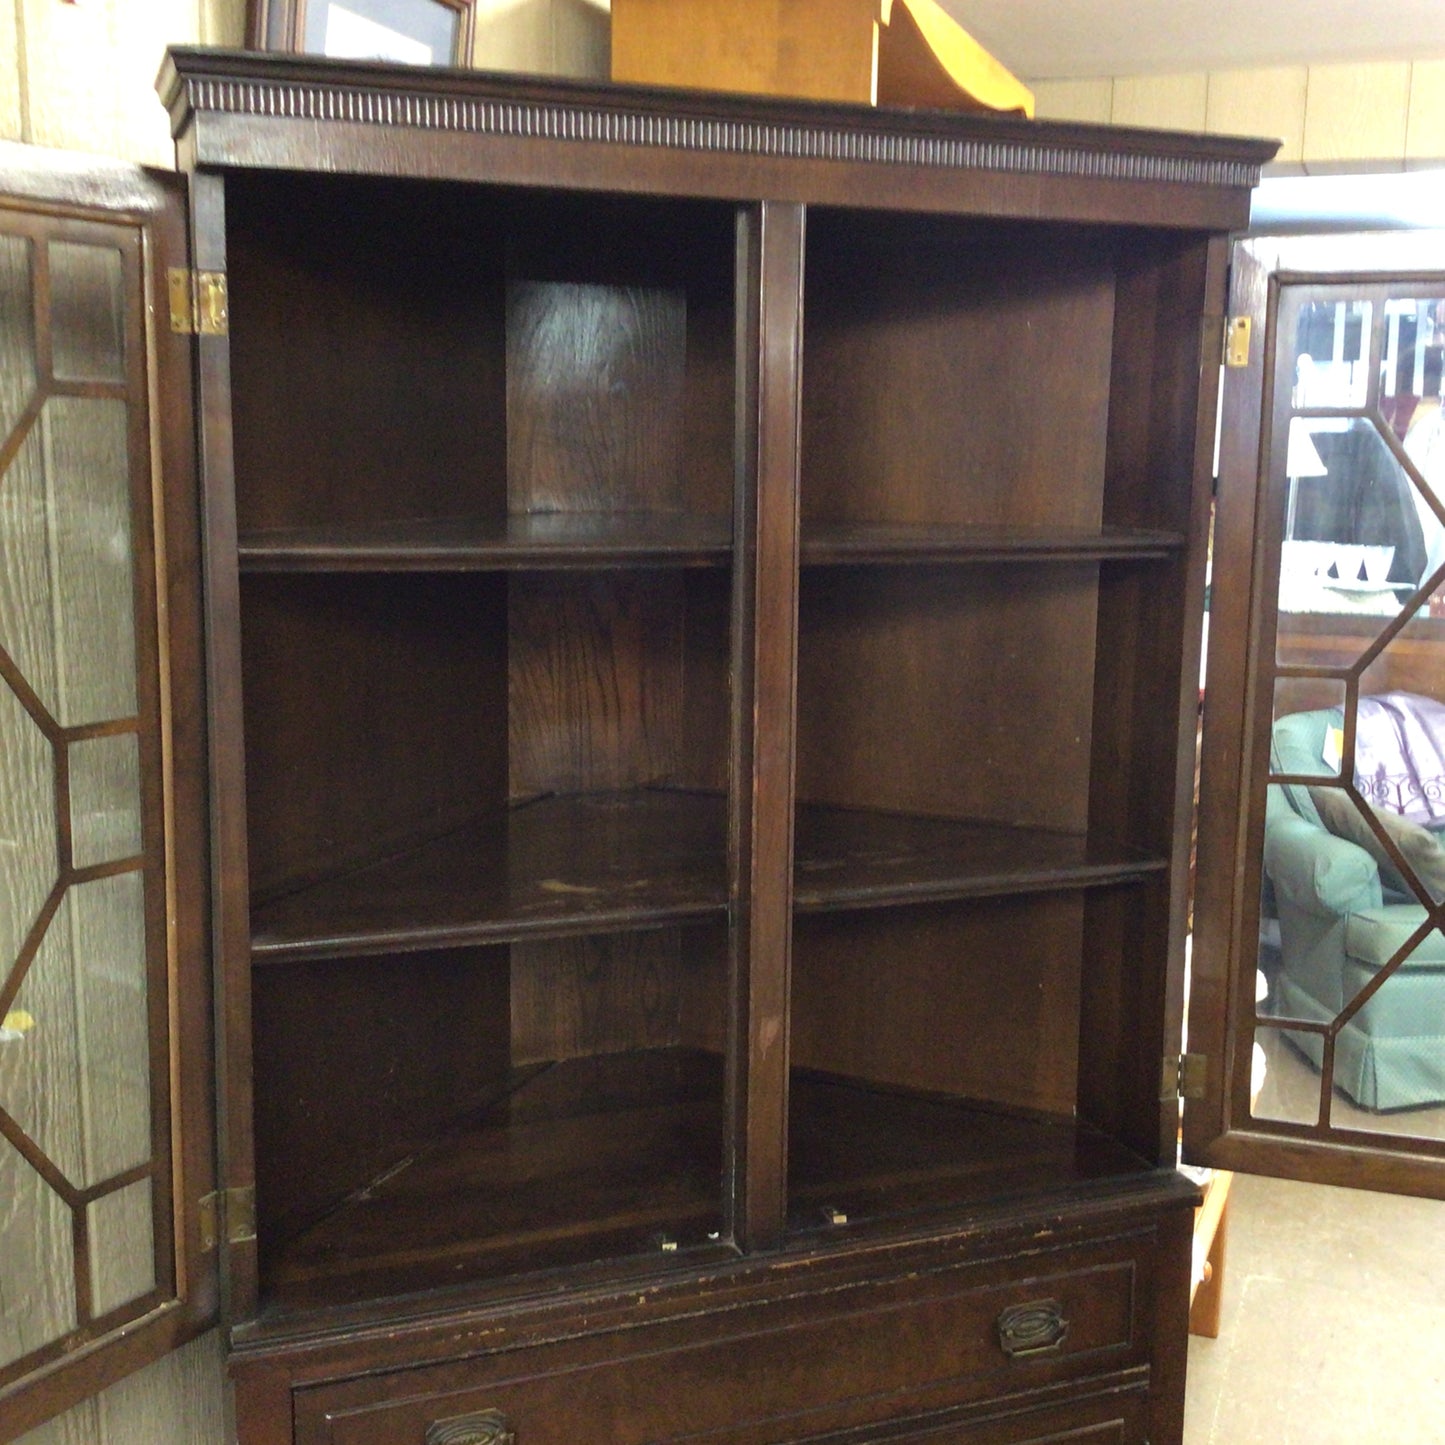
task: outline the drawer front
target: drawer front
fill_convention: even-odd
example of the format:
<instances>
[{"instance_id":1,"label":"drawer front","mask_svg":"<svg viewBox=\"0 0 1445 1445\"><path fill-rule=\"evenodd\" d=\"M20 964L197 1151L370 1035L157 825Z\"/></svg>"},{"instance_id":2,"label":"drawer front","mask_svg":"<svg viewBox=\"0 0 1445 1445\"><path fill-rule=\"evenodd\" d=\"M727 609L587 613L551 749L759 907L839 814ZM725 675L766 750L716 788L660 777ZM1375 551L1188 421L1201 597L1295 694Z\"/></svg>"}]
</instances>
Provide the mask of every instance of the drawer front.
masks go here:
<instances>
[{"instance_id":1,"label":"drawer front","mask_svg":"<svg viewBox=\"0 0 1445 1445\"><path fill-rule=\"evenodd\" d=\"M424 1369L400 1371L297 1392L297 1445L634 1445L702 1434L737 1442L799 1439L996 1395L1010 1395L1084 1374L1114 1372L1147 1363L1146 1264L1117 1246L1072 1252L1057 1273L1036 1259L1027 1278L973 1288L962 1287L962 1270L793 1298L784 1303L613 1333Z\"/></svg>"},{"instance_id":2,"label":"drawer front","mask_svg":"<svg viewBox=\"0 0 1445 1445\"><path fill-rule=\"evenodd\" d=\"M794 1445L1147 1445L1149 1396L1146 1386L1114 1391L1083 1400L1041 1408L999 1411L971 1409L967 1419L940 1417L915 1419L799 1441Z\"/></svg>"}]
</instances>

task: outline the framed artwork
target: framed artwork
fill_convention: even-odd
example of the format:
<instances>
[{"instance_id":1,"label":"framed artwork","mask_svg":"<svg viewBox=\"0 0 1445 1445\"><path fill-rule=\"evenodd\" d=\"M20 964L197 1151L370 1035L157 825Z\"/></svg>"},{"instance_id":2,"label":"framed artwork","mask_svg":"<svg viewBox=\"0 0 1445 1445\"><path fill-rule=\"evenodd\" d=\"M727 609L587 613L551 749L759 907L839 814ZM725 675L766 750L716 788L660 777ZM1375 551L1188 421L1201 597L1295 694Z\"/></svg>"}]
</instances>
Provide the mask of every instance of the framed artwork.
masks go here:
<instances>
[{"instance_id":1,"label":"framed artwork","mask_svg":"<svg viewBox=\"0 0 1445 1445\"><path fill-rule=\"evenodd\" d=\"M251 0L249 38L252 48L322 55L333 58L367 59L437 66L470 64L475 0Z\"/></svg>"}]
</instances>

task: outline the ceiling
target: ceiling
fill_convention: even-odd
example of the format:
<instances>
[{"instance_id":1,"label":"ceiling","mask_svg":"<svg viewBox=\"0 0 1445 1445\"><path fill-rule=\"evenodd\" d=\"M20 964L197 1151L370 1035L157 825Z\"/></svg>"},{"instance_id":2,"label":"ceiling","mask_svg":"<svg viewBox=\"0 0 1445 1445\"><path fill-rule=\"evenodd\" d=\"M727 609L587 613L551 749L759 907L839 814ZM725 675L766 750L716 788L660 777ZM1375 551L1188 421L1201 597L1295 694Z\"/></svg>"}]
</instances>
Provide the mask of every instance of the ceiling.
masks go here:
<instances>
[{"instance_id":1,"label":"ceiling","mask_svg":"<svg viewBox=\"0 0 1445 1445\"><path fill-rule=\"evenodd\" d=\"M982 44L1024 81L1227 69L1351 60L1445 57L1445 0L1219 0L941 0L941 4Z\"/></svg>"}]
</instances>

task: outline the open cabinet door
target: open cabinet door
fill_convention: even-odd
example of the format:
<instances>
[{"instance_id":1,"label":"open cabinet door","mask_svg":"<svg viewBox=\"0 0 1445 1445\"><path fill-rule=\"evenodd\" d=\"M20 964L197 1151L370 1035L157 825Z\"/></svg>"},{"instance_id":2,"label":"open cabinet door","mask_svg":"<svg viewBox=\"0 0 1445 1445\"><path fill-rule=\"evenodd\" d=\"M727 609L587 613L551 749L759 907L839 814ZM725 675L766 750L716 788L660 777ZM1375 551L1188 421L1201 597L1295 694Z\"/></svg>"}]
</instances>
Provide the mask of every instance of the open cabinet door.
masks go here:
<instances>
[{"instance_id":1,"label":"open cabinet door","mask_svg":"<svg viewBox=\"0 0 1445 1445\"><path fill-rule=\"evenodd\" d=\"M1203 741L1189 1046L1205 1089L1185 1109L1185 1158L1225 1168L1445 1198L1445 640L1445 424L1440 413L1445 332L1445 239L1433 234L1250 239L1235 248L1224 392Z\"/></svg>"},{"instance_id":2,"label":"open cabinet door","mask_svg":"<svg viewBox=\"0 0 1445 1445\"><path fill-rule=\"evenodd\" d=\"M0 149L5 194L0 196L0 1443L18 1435L199 1332L216 1317L215 1242L204 1222L214 1176L198 597L198 564L189 339L171 330L167 270L185 262L184 196L179 179L8 144Z\"/></svg>"}]
</instances>

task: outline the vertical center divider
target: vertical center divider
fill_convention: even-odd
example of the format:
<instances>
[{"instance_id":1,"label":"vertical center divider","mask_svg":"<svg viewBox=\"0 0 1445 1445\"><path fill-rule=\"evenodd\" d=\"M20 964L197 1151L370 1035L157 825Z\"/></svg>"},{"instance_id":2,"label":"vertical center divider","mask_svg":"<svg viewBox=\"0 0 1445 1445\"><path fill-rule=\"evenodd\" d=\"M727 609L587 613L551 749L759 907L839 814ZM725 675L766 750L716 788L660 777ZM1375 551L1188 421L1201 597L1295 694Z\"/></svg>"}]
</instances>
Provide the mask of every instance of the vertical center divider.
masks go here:
<instances>
[{"instance_id":1,"label":"vertical center divider","mask_svg":"<svg viewBox=\"0 0 1445 1445\"><path fill-rule=\"evenodd\" d=\"M786 1202L789 965L791 951L798 588L799 461L804 209L796 204L767 201L740 212L737 231L737 407L732 649L733 667L729 857L731 983L725 1184L728 1233L746 1252L776 1248L782 1242Z\"/></svg>"}]
</instances>

